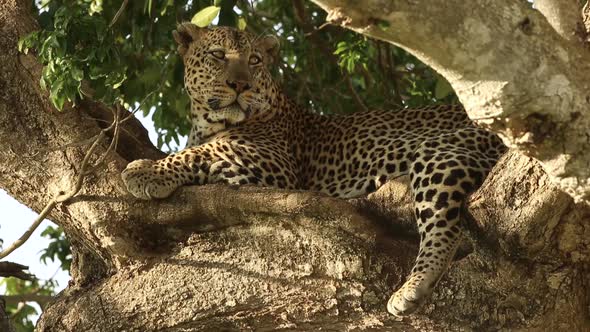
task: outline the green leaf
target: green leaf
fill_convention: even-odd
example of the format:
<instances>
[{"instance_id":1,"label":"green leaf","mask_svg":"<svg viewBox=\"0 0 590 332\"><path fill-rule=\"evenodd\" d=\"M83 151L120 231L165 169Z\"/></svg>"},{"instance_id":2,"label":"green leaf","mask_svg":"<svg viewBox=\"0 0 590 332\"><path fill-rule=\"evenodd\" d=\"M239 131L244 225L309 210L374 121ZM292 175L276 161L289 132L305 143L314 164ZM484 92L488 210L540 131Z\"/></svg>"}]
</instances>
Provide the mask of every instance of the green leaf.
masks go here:
<instances>
[{"instance_id":1,"label":"green leaf","mask_svg":"<svg viewBox=\"0 0 590 332\"><path fill-rule=\"evenodd\" d=\"M56 95L58 96L53 96L52 95L51 100L54 106L57 110L62 111L66 100L65 96L61 95Z\"/></svg>"},{"instance_id":2,"label":"green leaf","mask_svg":"<svg viewBox=\"0 0 590 332\"><path fill-rule=\"evenodd\" d=\"M383 20L379 20L376 24L380 29L385 31L386 30L389 28L391 24L387 21Z\"/></svg>"},{"instance_id":3,"label":"green leaf","mask_svg":"<svg viewBox=\"0 0 590 332\"><path fill-rule=\"evenodd\" d=\"M24 49L26 50L23 52L23 48L24 40L23 38L19 39L17 46L18 44L18 51L21 52L22 52L27 55L28 49Z\"/></svg>"},{"instance_id":4,"label":"green leaf","mask_svg":"<svg viewBox=\"0 0 590 332\"><path fill-rule=\"evenodd\" d=\"M157 143L157 147L160 149L162 148L163 144L163 138L161 133L158 133Z\"/></svg>"},{"instance_id":5,"label":"green leaf","mask_svg":"<svg viewBox=\"0 0 590 332\"><path fill-rule=\"evenodd\" d=\"M349 73L353 73L355 68L355 62L353 57L349 57L348 59L347 57L347 64L346 68Z\"/></svg>"},{"instance_id":6,"label":"green leaf","mask_svg":"<svg viewBox=\"0 0 590 332\"><path fill-rule=\"evenodd\" d=\"M168 7L173 7L174 5L174 0L167 0L167 1L164 5L160 13L160 16L164 16L166 14Z\"/></svg>"},{"instance_id":7,"label":"green leaf","mask_svg":"<svg viewBox=\"0 0 590 332\"><path fill-rule=\"evenodd\" d=\"M92 15L96 13L101 13L103 10L103 1L101 0L93 0L90 5L89 12L90 15Z\"/></svg>"},{"instance_id":8,"label":"green leaf","mask_svg":"<svg viewBox=\"0 0 590 332\"><path fill-rule=\"evenodd\" d=\"M113 89L116 89L120 87L126 79L127 78L124 72L121 76L120 74L119 80L115 81L113 84Z\"/></svg>"},{"instance_id":9,"label":"green leaf","mask_svg":"<svg viewBox=\"0 0 590 332\"><path fill-rule=\"evenodd\" d=\"M45 67L42 72L42 74L40 80L40 85L43 90L47 90L47 86L49 71L47 67Z\"/></svg>"},{"instance_id":10,"label":"green leaf","mask_svg":"<svg viewBox=\"0 0 590 332\"><path fill-rule=\"evenodd\" d=\"M216 18L219 13L221 8L216 6L210 6L203 9L196 14L195 14L191 20L192 23L200 27L206 27Z\"/></svg>"},{"instance_id":11,"label":"green leaf","mask_svg":"<svg viewBox=\"0 0 590 332\"><path fill-rule=\"evenodd\" d=\"M62 89L64 82L64 81L60 79L60 80L57 81L52 83L50 91L51 96L55 96L59 94L59 93Z\"/></svg>"},{"instance_id":12,"label":"green leaf","mask_svg":"<svg viewBox=\"0 0 590 332\"><path fill-rule=\"evenodd\" d=\"M245 29L247 25L247 23L244 17L239 17L238 22L238 29L241 30L245 30Z\"/></svg>"},{"instance_id":13,"label":"green leaf","mask_svg":"<svg viewBox=\"0 0 590 332\"><path fill-rule=\"evenodd\" d=\"M151 17L152 0L147 0L144 4L144 8L143 12L146 13L148 13L148 16Z\"/></svg>"},{"instance_id":14,"label":"green leaf","mask_svg":"<svg viewBox=\"0 0 590 332\"><path fill-rule=\"evenodd\" d=\"M447 81L447 80L440 76L436 83L434 94L436 99L442 99L446 97L453 92L453 90L451 86Z\"/></svg>"},{"instance_id":15,"label":"green leaf","mask_svg":"<svg viewBox=\"0 0 590 332\"><path fill-rule=\"evenodd\" d=\"M345 42L340 42L337 44L337 48L334 52L334 54L338 55L338 54L342 53L348 49L349 47L347 43Z\"/></svg>"},{"instance_id":16,"label":"green leaf","mask_svg":"<svg viewBox=\"0 0 590 332\"><path fill-rule=\"evenodd\" d=\"M70 247L70 243L65 236L62 229L59 227L55 228L49 225L41 234L42 236L50 239L51 241L46 249L43 250L39 260L46 264L47 258L54 262L56 257L61 263L61 267L63 271L68 271L70 267L72 259Z\"/></svg>"},{"instance_id":17,"label":"green leaf","mask_svg":"<svg viewBox=\"0 0 590 332\"><path fill-rule=\"evenodd\" d=\"M357 81L360 87L364 90L366 89L366 85L365 78L361 76Z\"/></svg>"},{"instance_id":18,"label":"green leaf","mask_svg":"<svg viewBox=\"0 0 590 332\"><path fill-rule=\"evenodd\" d=\"M77 81L82 81L82 80L84 77L84 73L81 69L74 67L71 70L72 77Z\"/></svg>"}]
</instances>

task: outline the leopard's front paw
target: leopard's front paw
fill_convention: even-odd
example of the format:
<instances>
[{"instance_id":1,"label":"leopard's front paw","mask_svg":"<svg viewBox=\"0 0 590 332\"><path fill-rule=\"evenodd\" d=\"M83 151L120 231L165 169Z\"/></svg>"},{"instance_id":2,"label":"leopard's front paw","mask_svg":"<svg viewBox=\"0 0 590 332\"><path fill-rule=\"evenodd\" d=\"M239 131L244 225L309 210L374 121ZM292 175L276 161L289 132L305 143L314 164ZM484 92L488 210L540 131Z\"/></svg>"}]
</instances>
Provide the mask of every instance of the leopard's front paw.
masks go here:
<instances>
[{"instance_id":1,"label":"leopard's front paw","mask_svg":"<svg viewBox=\"0 0 590 332\"><path fill-rule=\"evenodd\" d=\"M122 178L128 191L134 196L140 199L148 200L158 198L165 198L169 196L177 189L179 185L175 183L173 176L167 176L166 173L162 172L158 169L155 161L143 159L134 161L128 164L126 168L122 173Z\"/></svg>"},{"instance_id":2,"label":"leopard's front paw","mask_svg":"<svg viewBox=\"0 0 590 332\"><path fill-rule=\"evenodd\" d=\"M411 276L404 284L404 285L391 296L388 302L387 307L388 312L399 317L410 315L419 308L424 300L432 293L432 289L425 280L417 276Z\"/></svg>"}]
</instances>

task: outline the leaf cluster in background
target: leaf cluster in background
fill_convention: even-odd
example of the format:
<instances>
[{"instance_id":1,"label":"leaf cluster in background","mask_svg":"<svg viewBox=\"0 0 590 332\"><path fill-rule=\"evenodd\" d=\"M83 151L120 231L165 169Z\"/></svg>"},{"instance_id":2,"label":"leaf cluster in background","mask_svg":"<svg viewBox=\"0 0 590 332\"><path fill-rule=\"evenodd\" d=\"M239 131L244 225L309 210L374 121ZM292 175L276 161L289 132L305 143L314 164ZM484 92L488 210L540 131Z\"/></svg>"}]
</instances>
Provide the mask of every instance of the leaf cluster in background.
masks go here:
<instances>
[{"instance_id":1,"label":"leaf cluster in background","mask_svg":"<svg viewBox=\"0 0 590 332\"><path fill-rule=\"evenodd\" d=\"M161 145L177 140L179 135L187 135L189 128L186 119L189 110L188 99L182 88L182 64L176 55L176 47L171 37L171 33L180 17L187 16L211 1L189 1L176 5L174 0L160 1L129 1L117 19L112 22L124 1L54 0L43 0L34 10L42 29L23 38L19 43L19 49L26 53L32 50L45 66L40 85L49 91L51 100L56 108L60 110L69 102L74 104L85 95L111 105L116 102L132 108L151 92L156 91L144 102L142 112L147 115L151 112L157 128Z\"/></svg>"},{"instance_id":2,"label":"leaf cluster in background","mask_svg":"<svg viewBox=\"0 0 590 332\"><path fill-rule=\"evenodd\" d=\"M51 240L47 248L41 251L40 260L44 265L49 258L52 262L57 260L60 264L60 270L69 271L72 261L72 257L70 247L70 243L65 236L63 230L59 227L48 226L40 235ZM0 287L5 289L4 295L43 295L54 296L56 293L57 282L52 278L42 281L33 277L32 281L23 280L13 277L9 277L0 279ZM40 314L36 308L28 303L11 304L7 305L6 312L9 316L14 327L17 332L30 332L34 331L33 317Z\"/></svg>"},{"instance_id":3,"label":"leaf cluster in background","mask_svg":"<svg viewBox=\"0 0 590 332\"><path fill-rule=\"evenodd\" d=\"M49 226L40 235L47 238L51 241L50 242L47 248L43 250L40 259L45 265L48 258L53 262L58 259L61 269L65 271L69 271L71 265L72 259L70 247L70 244L64 233L62 228Z\"/></svg>"},{"instance_id":4,"label":"leaf cluster in background","mask_svg":"<svg viewBox=\"0 0 590 332\"><path fill-rule=\"evenodd\" d=\"M190 106L183 88L182 64L175 51L176 47L171 34L177 23L190 20L201 26L215 24L243 28L257 34L274 34L282 40L281 58L273 69L276 79L283 84L285 92L298 102L324 114L341 114L354 112L364 107L373 108L396 109L440 102L447 103L457 101L453 91L445 80L406 52L394 46L364 37L339 27L325 24L326 13L308 1L261 0L257 1L235 0L141 0L129 1L115 22L111 25L122 4L123 0L42 0L38 5L36 14L42 29L22 39L19 46L24 53L33 48L40 60L46 65L40 84L50 92L51 99L56 108L62 109L67 102L74 103L86 94L109 104L116 102L132 107L152 91L157 91L144 103L143 113L152 115L159 136L158 145L162 147L188 133L190 126L187 118Z\"/></svg>"},{"instance_id":5,"label":"leaf cluster in background","mask_svg":"<svg viewBox=\"0 0 590 332\"><path fill-rule=\"evenodd\" d=\"M0 279L0 287L4 287L6 290L4 295L20 295L25 294L46 295L51 296L55 295L55 290L57 283L52 279L42 282L38 280L27 281L12 277ZM35 307L28 303L19 303L18 305L12 304L8 304L6 307L6 312L10 318L13 326L17 332L30 332L34 331L34 324L32 318L36 315L40 314Z\"/></svg>"},{"instance_id":6,"label":"leaf cluster in background","mask_svg":"<svg viewBox=\"0 0 590 332\"><path fill-rule=\"evenodd\" d=\"M49 90L52 103L59 110L63 109L65 102L75 103L82 95L82 80L87 79L91 85L97 88L94 94L95 98L112 104L119 93L118 89L126 77L127 66L122 60L114 41L113 35L109 33L107 23L104 18L98 15L89 16L89 8L74 3L64 6L56 7L54 12L47 11L40 14L39 22L45 25L45 29L31 34L19 42L19 50L26 53L32 48L36 49L39 60L45 64L40 83L43 88Z\"/></svg>"}]
</instances>

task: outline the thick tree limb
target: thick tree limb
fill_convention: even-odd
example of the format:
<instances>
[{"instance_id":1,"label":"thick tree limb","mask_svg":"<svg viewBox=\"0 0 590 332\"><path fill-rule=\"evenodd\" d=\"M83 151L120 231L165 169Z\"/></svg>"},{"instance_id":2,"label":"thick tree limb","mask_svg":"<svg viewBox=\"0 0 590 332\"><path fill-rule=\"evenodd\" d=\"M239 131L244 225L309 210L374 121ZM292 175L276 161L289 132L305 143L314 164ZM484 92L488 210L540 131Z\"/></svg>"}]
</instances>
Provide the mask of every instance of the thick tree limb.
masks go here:
<instances>
[{"instance_id":1,"label":"thick tree limb","mask_svg":"<svg viewBox=\"0 0 590 332\"><path fill-rule=\"evenodd\" d=\"M506 144L540 160L554 181L577 200L589 200L590 194L590 116L587 111L590 104L590 86L587 79L590 75L590 52L580 43L572 43L561 37L538 11L531 8L526 1L479 1L373 0L363 1L341 0L314 0L329 13L329 19L353 30L398 45L413 54L440 73L451 83L472 119L491 130L501 134Z\"/></svg>"},{"instance_id":2,"label":"thick tree limb","mask_svg":"<svg viewBox=\"0 0 590 332\"><path fill-rule=\"evenodd\" d=\"M582 12L578 1L574 0L536 0L534 3L534 7L542 13L556 32L564 38L572 42L576 42L585 41L584 36L585 33L582 21Z\"/></svg>"},{"instance_id":3,"label":"thick tree limb","mask_svg":"<svg viewBox=\"0 0 590 332\"><path fill-rule=\"evenodd\" d=\"M410 265L416 248L415 242L399 241L399 230L392 234L386 230L391 227L386 220L413 213L407 195L394 186L385 187L370 199L348 202L296 192L279 192L256 188L231 189L223 186L209 186L183 189L179 197L190 199L194 195L205 215L216 218L209 227L224 226L208 232L194 233L170 252L139 265L124 266L111 276L85 292L69 292L45 313L40 332L62 324L72 330L97 331L101 330L214 329L267 329L314 330L326 328L440 331L471 327L475 329L529 328L585 330L590 326L590 320L585 310L588 299L586 273L573 267L590 259L590 229L584 226L590 212L587 207L572 204L571 198L554 188L535 160L512 153L505 157L484 186L472 199L470 211L480 232L475 246L485 248L454 263L450 272L418 317L400 322L394 321L383 312L386 294L400 282L399 278ZM179 198L176 194L171 200L158 203L166 204ZM93 317L99 317L103 325L97 325ZM71 302L80 304L72 311Z\"/></svg>"}]
</instances>

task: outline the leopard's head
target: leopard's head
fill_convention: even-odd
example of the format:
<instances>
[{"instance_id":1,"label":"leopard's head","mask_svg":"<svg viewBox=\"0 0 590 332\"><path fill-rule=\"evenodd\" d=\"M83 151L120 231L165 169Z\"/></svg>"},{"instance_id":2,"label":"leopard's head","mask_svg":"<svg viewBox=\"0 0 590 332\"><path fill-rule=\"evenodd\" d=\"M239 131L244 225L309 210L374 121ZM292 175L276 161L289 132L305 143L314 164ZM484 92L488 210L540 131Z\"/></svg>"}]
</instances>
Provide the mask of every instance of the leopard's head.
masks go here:
<instances>
[{"instance_id":1,"label":"leopard's head","mask_svg":"<svg viewBox=\"0 0 590 332\"><path fill-rule=\"evenodd\" d=\"M193 110L223 114L239 111L244 113L244 119L261 117L270 112L272 103L276 100L278 91L267 68L277 55L279 43L275 36L258 37L244 31L227 27L209 28L200 28L191 23L182 23L173 34L178 46L178 50L183 60L185 67L185 87L191 99Z\"/></svg>"}]
</instances>

